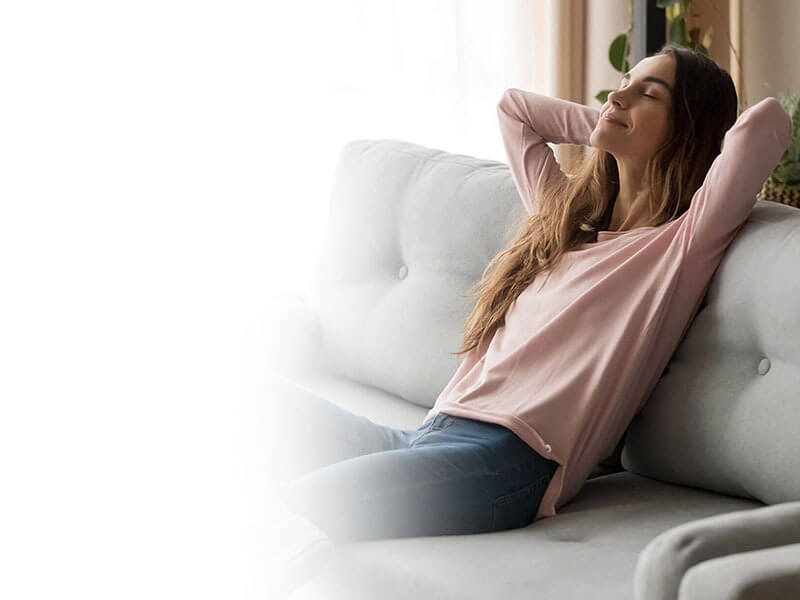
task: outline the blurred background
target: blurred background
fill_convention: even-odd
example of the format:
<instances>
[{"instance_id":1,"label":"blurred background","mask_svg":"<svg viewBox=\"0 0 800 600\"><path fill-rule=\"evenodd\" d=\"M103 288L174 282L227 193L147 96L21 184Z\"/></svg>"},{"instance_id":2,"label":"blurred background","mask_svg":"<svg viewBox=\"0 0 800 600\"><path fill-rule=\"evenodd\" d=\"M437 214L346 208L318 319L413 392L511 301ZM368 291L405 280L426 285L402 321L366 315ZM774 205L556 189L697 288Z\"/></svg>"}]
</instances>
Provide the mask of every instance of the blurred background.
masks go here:
<instances>
[{"instance_id":1,"label":"blurred background","mask_svg":"<svg viewBox=\"0 0 800 600\"><path fill-rule=\"evenodd\" d=\"M44 2L5 3L0 21L0 206L0 478L4 490L0 496L0 596L7 598L263 598L266 588L263 566L263 440L259 437L270 298L303 293L325 232L332 175L341 146L354 138L397 138L446 151L505 161L494 107L506 87L517 87L600 107L596 93L617 85L620 74L609 61L609 43L631 25L632 0L384 0L226 1L149 0ZM695 0L698 23L714 32L708 43L711 55L730 71L751 104L782 89L795 66L770 54L770 35L792 40L798 9L792 1ZM568 169L571 148L558 147L557 156Z\"/></svg>"}]
</instances>

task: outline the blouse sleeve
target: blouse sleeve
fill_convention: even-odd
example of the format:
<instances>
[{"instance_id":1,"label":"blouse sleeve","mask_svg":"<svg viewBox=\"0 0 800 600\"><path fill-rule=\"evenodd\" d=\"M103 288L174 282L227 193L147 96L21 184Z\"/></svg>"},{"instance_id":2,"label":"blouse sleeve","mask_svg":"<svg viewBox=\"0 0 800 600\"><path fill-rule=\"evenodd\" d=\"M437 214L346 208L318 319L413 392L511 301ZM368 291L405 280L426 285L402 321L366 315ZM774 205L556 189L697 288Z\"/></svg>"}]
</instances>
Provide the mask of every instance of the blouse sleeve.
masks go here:
<instances>
[{"instance_id":1,"label":"blouse sleeve","mask_svg":"<svg viewBox=\"0 0 800 600\"><path fill-rule=\"evenodd\" d=\"M497 111L502 138L515 184L528 214L532 215L539 211L539 197L544 186L550 179L566 177L555 158L554 153L547 143L589 145L589 139L599 119L600 110L582 104L514 88L509 88L503 94L497 105Z\"/></svg>"},{"instance_id":2,"label":"blouse sleeve","mask_svg":"<svg viewBox=\"0 0 800 600\"><path fill-rule=\"evenodd\" d=\"M741 113L735 123L724 135L721 151L713 161L700 188L695 192L689 208L685 214L685 224L688 234L688 251L694 260L715 259L725 250L747 218L756 201L756 196L790 144L792 135L792 120L776 98L767 97Z\"/></svg>"}]
</instances>

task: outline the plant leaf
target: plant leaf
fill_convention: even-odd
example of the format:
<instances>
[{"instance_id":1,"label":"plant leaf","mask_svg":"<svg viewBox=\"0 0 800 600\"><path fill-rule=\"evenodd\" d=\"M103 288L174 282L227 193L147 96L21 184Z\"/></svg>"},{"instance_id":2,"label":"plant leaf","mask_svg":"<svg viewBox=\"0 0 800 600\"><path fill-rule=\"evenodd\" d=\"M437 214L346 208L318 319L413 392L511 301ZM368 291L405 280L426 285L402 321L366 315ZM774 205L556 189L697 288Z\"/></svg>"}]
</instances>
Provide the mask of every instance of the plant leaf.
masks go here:
<instances>
[{"instance_id":1,"label":"plant leaf","mask_svg":"<svg viewBox=\"0 0 800 600\"><path fill-rule=\"evenodd\" d=\"M607 100L609 93L613 90L606 89L605 90L601 90L598 94L595 95L595 99L597 99L600 103L604 104Z\"/></svg>"},{"instance_id":2,"label":"plant leaf","mask_svg":"<svg viewBox=\"0 0 800 600\"><path fill-rule=\"evenodd\" d=\"M627 61L626 60L630 52L630 47L627 41L627 34L619 34L612 42L609 48L609 61L616 70L622 73L626 72L628 69Z\"/></svg>"},{"instance_id":3,"label":"plant leaf","mask_svg":"<svg viewBox=\"0 0 800 600\"><path fill-rule=\"evenodd\" d=\"M669 31L670 35L669 34L670 41L686 46L686 28L684 16L680 16L675 20L670 23Z\"/></svg>"},{"instance_id":4,"label":"plant leaf","mask_svg":"<svg viewBox=\"0 0 800 600\"><path fill-rule=\"evenodd\" d=\"M800 163L793 163L778 165L773 173L773 178L777 181L789 185L796 185L800 184Z\"/></svg>"}]
</instances>

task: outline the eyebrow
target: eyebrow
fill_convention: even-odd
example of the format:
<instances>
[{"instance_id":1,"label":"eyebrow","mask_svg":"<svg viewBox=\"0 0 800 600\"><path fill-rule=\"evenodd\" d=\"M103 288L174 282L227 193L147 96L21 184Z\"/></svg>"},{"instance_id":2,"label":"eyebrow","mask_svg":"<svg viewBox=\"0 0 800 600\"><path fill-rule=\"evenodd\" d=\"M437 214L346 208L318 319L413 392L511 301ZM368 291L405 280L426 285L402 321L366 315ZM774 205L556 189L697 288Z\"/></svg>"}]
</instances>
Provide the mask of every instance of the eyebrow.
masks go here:
<instances>
[{"instance_id":1,"label":"eyebrow","mask_svg":"<svg viewBox=\"0 0 800 600\"><path fill-rule=\"evenodd\" d=\"M642 81L647 82L649 81L662 84L672 93L672 87L665 81L659 78L652 76L647 76L642 79ZM623 75L622 80L630 79L631 75L629 71Z\"/></svg>"}]
</instances>

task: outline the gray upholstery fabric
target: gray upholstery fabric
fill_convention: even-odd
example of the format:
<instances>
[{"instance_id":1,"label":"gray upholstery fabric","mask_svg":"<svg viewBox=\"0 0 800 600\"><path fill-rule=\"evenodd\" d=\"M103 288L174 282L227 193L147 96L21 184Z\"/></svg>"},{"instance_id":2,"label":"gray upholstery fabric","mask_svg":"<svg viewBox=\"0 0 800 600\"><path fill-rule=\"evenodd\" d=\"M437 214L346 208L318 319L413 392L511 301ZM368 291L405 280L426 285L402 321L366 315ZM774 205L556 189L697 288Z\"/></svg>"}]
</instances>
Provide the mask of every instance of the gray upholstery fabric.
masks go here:
<instances>
[{"instance_id":1,"label":"gray upholstery fabric","mask_svg":"<svg viewBox=\"0 0 800 600\"><path fill-rule=\"evenodd\" d=\"M704 303L650 398L629 427L621 463L626 470L665 481L759 500L768 504L800 500L800 481L797 464L800 448L800 326L800 275L797 268L800 251L800 210L780 204L760 201L728 250L711 283Z\"/></svg>"},{"instance_id":2,"label":"gray upholstery fabric","mask_svg":"<svg viewBox=\"0 0 800 600\"><path fill-rule=\"evenodd\" d=\"M678 600L797 600L800 596L800 544L792 544L725 556L700 563L687 572L681 583Z\"/></svg>"},{"instance_id":3,"label":"gray upholstery fabric","mask_svg":"<svg viewBox=\"0 0 800 600\"><path fill-rule=\"evenodd\" d=\"M514 224L522 224L525 213L505 163L452 154L396 140L355 140L345 145L336 166L330 204L329 228L321 255L315 265L308 297L310 306L318 316L323 342L338 371L347 377L389 391L417 405L430 408L458 366L461 358L450 354L460 346L463 325L473 305L468 296L468 288L476 282L491 258L508 242Z\"/></svg>"},{"instance_id":4,"label":"gray upholstery fabric","mask_svg":"<svg viewBox=\"0 0 800 600\"><path fill-rule=\"evenodd\" d=\"M649 600L668 587L677 600L675 581L684 582L680 600L703 600L708 585L702 565L725 572L727 561L740 556L747 566L741 573L741 586L774 584L793 545L771 563L769 550L751 559L737 542L738 526L714 532L714 522L697 522L698 540L737 553L694 564L685 562L687 547L667 544L660 553L665 570L658 573L650 555L639 555L654 539L673 540L670 530L705 518L748 509L757 509L734 517L742 523L756 522L764 505L798 499L798 480L790 462L797 451L799 349L798 277L792 277L799 254L797 209L759 201L712 281L706 301L651 396L605 465L598 465L577 496L553 518L540 520L523 529L481 535L394 539L334 546L326 566L290 597L294 600L313 598L515 598ZM273 367L288 373L297 383L353 412L394 427L416 429L457 368L462 326L472 307L468 293L492 257L506 244L525 215L506 164L448 153L397 140L358 140L345 144L335 174L328 231L305 298L277 299L268 309L274 322ZM757 545L800 543L800 539L766 532ZM637 564L641 569L638 590L633 589Z\"/></svg>"},{"instance_id":5,"label":"gray upholstery fabric","mask_svg":"<svg viewBox=\"0 0 800 600\"><path fill-rule=\"evenodd\" d=\"M634 577L634 589L637 598L652 600L675 600L685 573L694 566L708 560L730 555L795 543L800 540L800 501L712 516L683 524L667 531L654 538L640 554ZM692 588L703 585L702 576L696 575L702 581L692 584ZM796 575L800 576L800 559L795 566ZM759 566L759 556L752 558L754 567ZM692 597L690 591L684 591L684 596Z\"/></svg>"}]
</instances>

